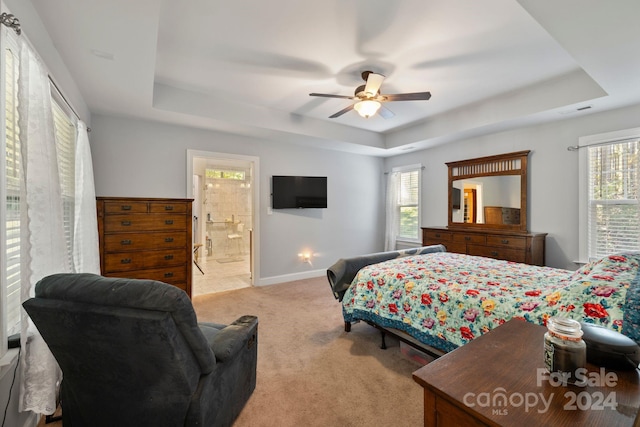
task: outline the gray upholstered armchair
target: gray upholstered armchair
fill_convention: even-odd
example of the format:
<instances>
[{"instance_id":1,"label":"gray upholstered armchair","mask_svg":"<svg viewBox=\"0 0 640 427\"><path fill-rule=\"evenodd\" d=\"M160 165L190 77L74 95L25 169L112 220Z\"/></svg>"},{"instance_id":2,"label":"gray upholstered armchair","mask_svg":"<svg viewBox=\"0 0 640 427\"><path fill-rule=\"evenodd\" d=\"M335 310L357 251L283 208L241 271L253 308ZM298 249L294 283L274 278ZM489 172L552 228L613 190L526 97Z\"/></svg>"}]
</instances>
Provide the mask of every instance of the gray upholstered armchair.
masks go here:
<instances>
[{"instance_id":1,"label":"gray upholstered armchair","mask_svg":"<svg viewBox=\"0 0 640 427\"><path fill-rule=\"evenodd\" d=\"M35 297L26 301L23 305L50 348L64 373L61 391L64 426L227 426L232 424L255 388L257 349L257 317L243 316L228 326L209 323L198 323L191 302L184 292L172 286L156 281L107 278L90 274L57 274L42 279L36 286Z\"/></svg>"}]
</instances>

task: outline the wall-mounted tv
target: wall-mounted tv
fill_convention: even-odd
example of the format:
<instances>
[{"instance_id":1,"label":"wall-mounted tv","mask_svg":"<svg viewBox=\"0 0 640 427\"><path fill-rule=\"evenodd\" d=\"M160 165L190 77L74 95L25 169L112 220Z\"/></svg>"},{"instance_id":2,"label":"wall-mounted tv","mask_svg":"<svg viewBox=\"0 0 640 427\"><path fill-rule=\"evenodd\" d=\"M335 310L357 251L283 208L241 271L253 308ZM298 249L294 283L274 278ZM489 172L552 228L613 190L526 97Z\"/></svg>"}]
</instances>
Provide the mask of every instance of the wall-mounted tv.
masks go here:
<instances>
[{"instance_id":1,"label":"wall-mounted tv","mask_svg":"<svg viewBox=\"0 0 640 427\"><path fill-rule=\"evenodd\" d=\"M453 187L452 188L452 209L460 209L461 207L461 193L460 189Z\"/></svg>"},{"instance_id":2,"label":"wall-mounted tv","mask_svg":"<svg viewBox=\"0 0 640 427\"><path fill-rule=\"evenodd\" d=\"M273 209L308 208L327 208L327 177L293 176L272 176L272 205Z\"/></svg>"}]
</instances>

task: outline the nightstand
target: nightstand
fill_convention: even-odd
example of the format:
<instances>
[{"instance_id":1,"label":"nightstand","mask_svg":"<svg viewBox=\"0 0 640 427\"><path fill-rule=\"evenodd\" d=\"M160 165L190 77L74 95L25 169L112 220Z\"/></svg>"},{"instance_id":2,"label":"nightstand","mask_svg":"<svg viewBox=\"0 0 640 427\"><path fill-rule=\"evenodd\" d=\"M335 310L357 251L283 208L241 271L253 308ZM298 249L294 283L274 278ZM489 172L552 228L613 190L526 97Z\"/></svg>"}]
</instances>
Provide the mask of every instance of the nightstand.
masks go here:
<instances>
[{"instance_id":1,"label":"nightstand","mask_svg":"<svg viewBox=\"0 0 640 427\"><path fill-rule=\"evenodd\" d=\"M586 376L590 382L585 386L563 385L557 376L550 376L544 368L543 355L543 336L546 331L545 327L519 320L511 320L484 335L417 370L413 375L414 380L424 388L424 426L431 426L590 426L632 426L640 405L640 374L636 371L613 371L588 364Z\"/></svg>"}]
</instances>

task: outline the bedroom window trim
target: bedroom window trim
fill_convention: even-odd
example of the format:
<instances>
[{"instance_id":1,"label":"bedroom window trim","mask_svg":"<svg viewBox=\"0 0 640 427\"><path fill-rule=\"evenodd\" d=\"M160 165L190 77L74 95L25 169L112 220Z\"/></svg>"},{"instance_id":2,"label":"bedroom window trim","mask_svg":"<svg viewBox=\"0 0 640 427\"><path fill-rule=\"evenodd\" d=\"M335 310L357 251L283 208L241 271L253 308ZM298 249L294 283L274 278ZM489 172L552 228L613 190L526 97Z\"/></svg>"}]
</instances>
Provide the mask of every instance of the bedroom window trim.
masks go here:
<instances>
[{"instance_id":1,"label":"bedroom window trim","mask_svg":"<svg viewBox=\"0 0 640 427\"><path fill-rule=\"evenodd\" d=\"M597 241L598 223L592 219L594 209L606 210L610 206L635 206L635 220L631 217L626 217L628 232L640 236L640 207L638 200L640 185L640 174L637 169L640 168L640 127L586 136L579 138L579 237L579 254L578 263L585 263L606 255L602 250L596 248L603 243ZM624 181L626 194L624 198L616 199L592 199L593 189L592 173L597 173L590 161L591 154L603 147L636 142L635 151L635 165L629 165L616 169L619 173L628 173L627 177ZM622 250L640 250L640 242L637 238L635 242L630 241L625 245L618 245L612 249L612 253L618 252Z\"/></svg>"},{"instance_id":2,"label":"bedroom window trim","mask_svg":"<svg viewBox=\"0 0 640 427\"><path fill-rule=\"evenodd\" d=\"M398 173L397 186L398 184L396 205L397 211L397 229L396 244L401 243L421 243L420 229L421 215L421 194L422 172L423 166L420 164L413 164L400 167L396 167L392 169L392 173ZM416 208L416 218L415 233L413 237L402 233L402 208ZM410 195L403 198L403 193L402 189L403 183L403 178L411 181L405 183L409 184L410 191L415 193L415 198ZM411 174L415 174L412 178Z\"/></svg>"}]
</instances>

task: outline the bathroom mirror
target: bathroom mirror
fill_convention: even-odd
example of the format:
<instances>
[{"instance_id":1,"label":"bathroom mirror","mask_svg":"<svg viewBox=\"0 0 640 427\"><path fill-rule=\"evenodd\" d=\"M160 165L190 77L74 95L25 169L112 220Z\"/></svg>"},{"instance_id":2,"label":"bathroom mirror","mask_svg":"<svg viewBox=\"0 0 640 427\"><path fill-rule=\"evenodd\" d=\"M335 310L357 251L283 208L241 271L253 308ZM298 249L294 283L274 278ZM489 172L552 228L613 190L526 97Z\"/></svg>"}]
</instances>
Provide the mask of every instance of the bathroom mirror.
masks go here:
<instances>
[{"instance_id":1,"label":"bathroom mirror","mask_svg":"<svg viewBox=\"0 0 640 427\"><path fill-rule=\"evenodd\" d=\"M447 163L449 176L448 183L448 215L450 227L475 227L527 231L527 163L529 150Z\"/></svg>"}]
</instances>

